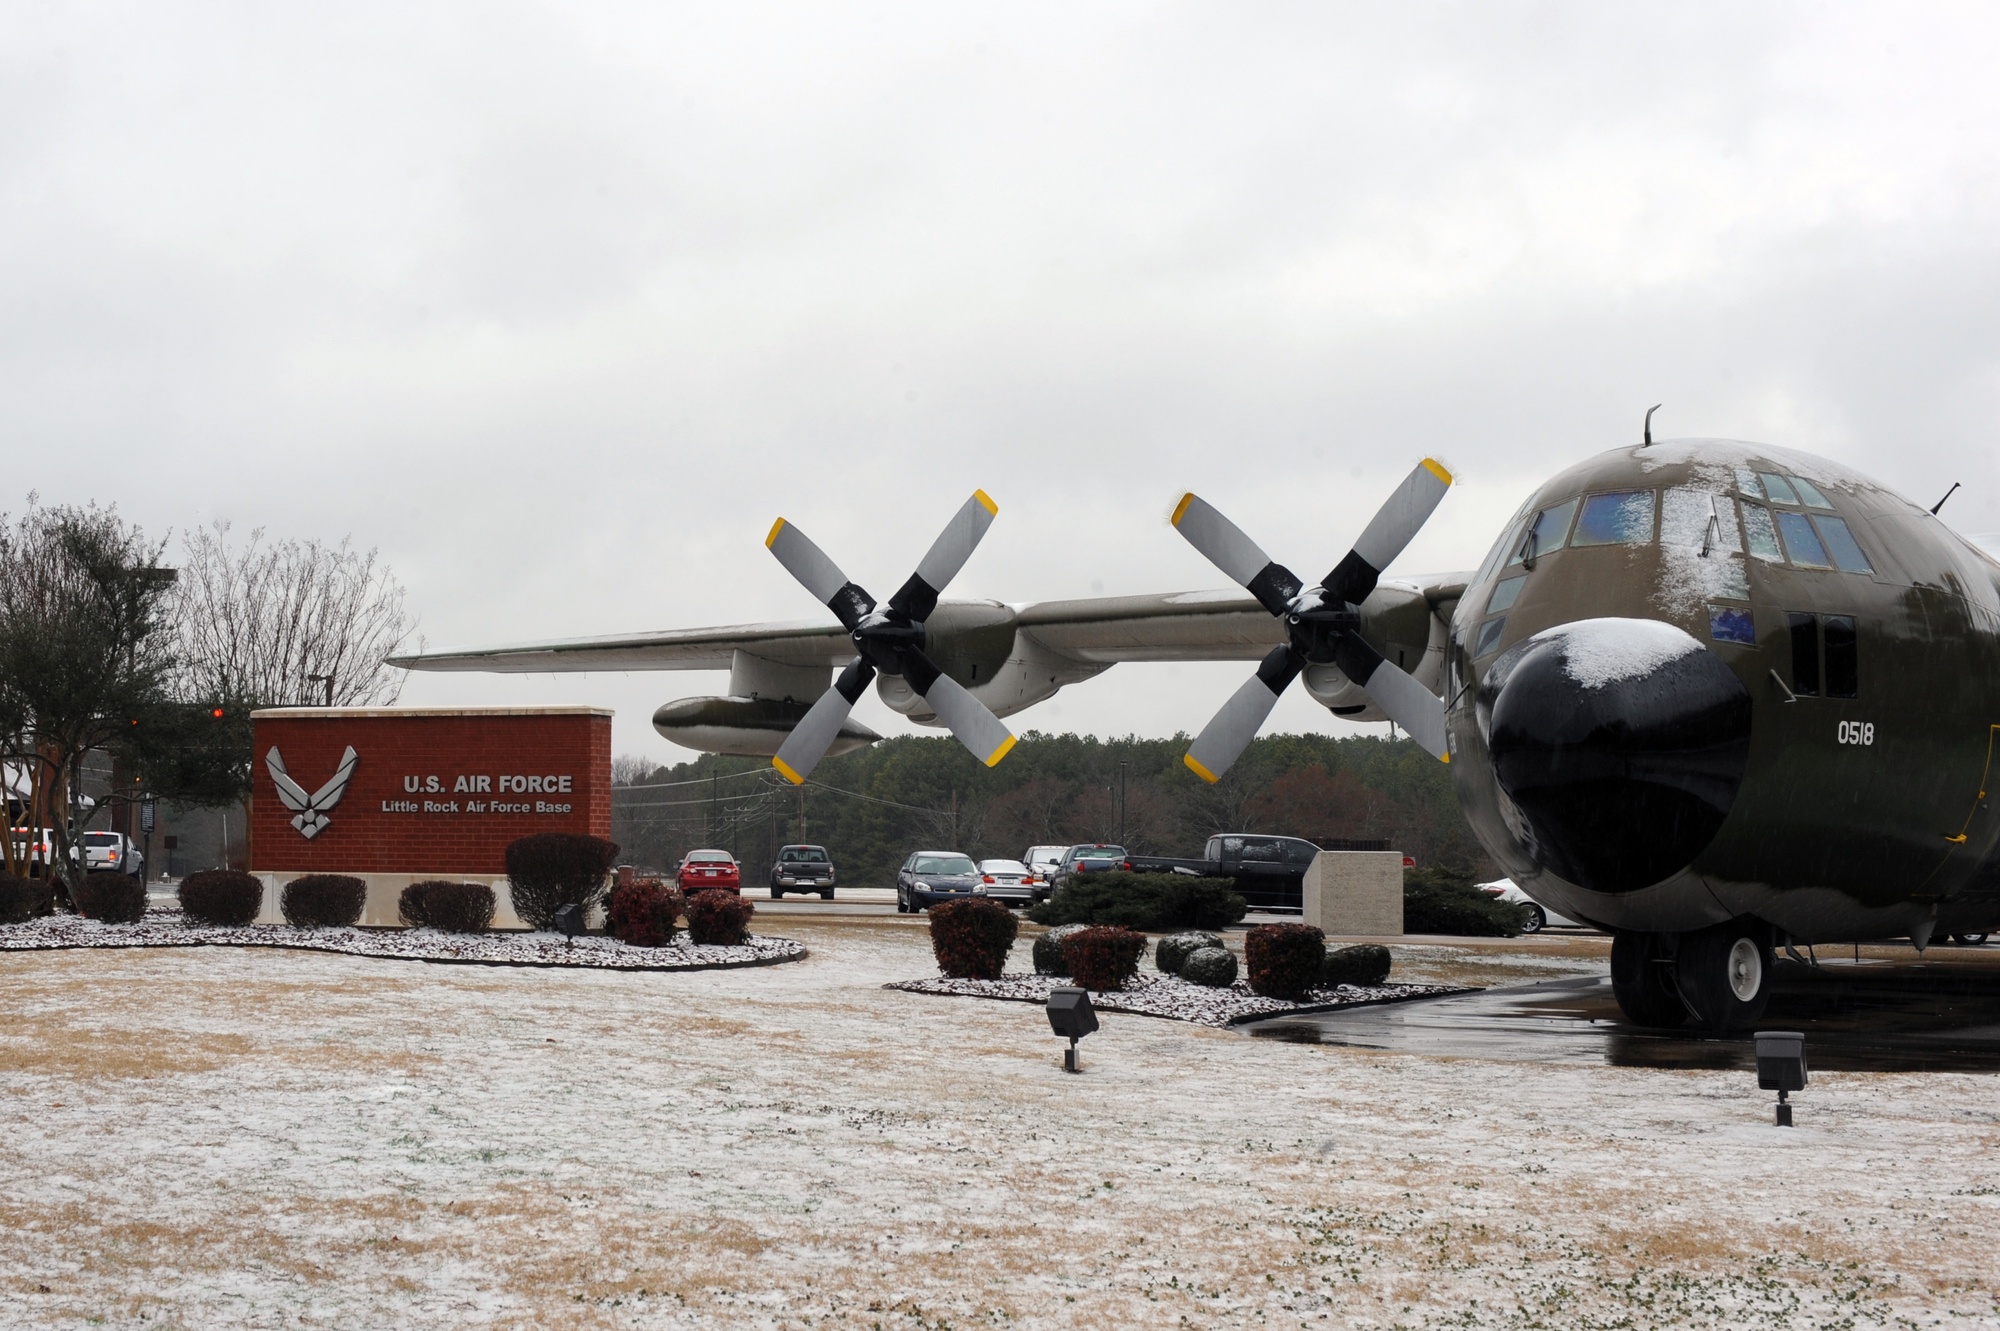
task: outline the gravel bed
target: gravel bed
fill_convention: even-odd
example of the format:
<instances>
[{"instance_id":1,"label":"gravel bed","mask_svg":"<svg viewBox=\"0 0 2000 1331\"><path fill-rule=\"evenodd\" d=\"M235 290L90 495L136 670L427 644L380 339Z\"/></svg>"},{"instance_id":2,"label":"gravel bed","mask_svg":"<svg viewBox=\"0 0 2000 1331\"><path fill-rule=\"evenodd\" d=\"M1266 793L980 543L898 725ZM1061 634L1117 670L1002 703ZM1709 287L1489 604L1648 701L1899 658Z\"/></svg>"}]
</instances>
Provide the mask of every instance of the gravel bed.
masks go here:
<instances>
[{"instance_id":1,"label":"gravel bed","mask_svg":"<svg viewBox=\"0 0 2000 1331\"><path fill-rule=\"evenodd\" d=\"M1475 991L1463 986L1388 983L1372 986L1348 986L1314 991L1303 1001L1293 1002L1256 995L1241 979L1229 988L1209 988L1169 975L1141 975L1131 980L1125 990L1091 993L1091 1002L1096 1009L1178 1020L1213 1027L1224 1027L1284 1014L1402 1001ZM887 984L886 988L916 993L1044 1003L1052 989L1071 985L1069 978L1026 973L1005 975L993 981L939 977Z\"/></svg>"},{"instance_id":2,"label":"gravel bed","mask_svg":"<svg viewBox=\"0 0 2000 1331\"><path fill-rule=\"evenodd\" d=\"M109 925L63 913L0 928L0 952L87 948L137 948L215 946L283 948L370 957L445 963L646 971L685 971L767 965L804 959L808 949L792 939L752 935L742 946L695 945L682 930L670 947L636 948L596 934L577 938L572 948L562 936L546 932L445 933L427 929L297 928L286 925L211 927L186 924L179 909L149 908L141 923Z\"/></svg>"}]
</instances>

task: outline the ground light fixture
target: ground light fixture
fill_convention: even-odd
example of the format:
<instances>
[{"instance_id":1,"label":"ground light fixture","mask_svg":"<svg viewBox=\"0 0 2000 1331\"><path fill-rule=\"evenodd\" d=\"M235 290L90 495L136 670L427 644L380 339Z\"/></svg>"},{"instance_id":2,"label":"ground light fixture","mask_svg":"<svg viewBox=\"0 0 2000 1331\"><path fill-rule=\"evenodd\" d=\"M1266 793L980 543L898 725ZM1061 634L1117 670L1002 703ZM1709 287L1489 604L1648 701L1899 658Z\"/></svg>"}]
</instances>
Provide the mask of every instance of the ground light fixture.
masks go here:
<instances>
[{"instance_id":1,"label":"ground light fixture","mask_svg":"<svg viewBox=\"0 0 2000 1331\"><path fill-rule=\"evenodd\" d=\"M555 929L566 937L566 947L573 948L574 938L585 931L585 920L583 907L579 904L571 903L559 907L554 914Z\"/></svg>"},{"instance_id":2,"label":"ground light fixture","mask_svg":"<svg viewBox=\"0 0 2000 1331\"><path fill-rule=\"evenodd\" d=\"M1073 1073L1081 1072L1077 1052L1077 1040L1099 1030L1099 1023L1086 988L1065 986L1052 989L1047 1000L1046 1011L1053 1031L1059 1037L1068 1039L1069 1046L1064 1055L1064 1070Z\"/></svg>"},{"instance_id":3,"label":"ground light fixture","mask_svg":"<svg viewBox=\"0 0 2000 1331\"><path fill-rule=\"evenodd\" d=\"M1793 1126L1792 1106L1787 1101L1788 1093L1805 1089L1808 1076L1803 1032L1763 1031L1755 1035L1755 1050L1759 1089L1777 1091L1779 1098L1775 1110L1775 1125L1786 1127Z\"/></svg>"}]
</instances>

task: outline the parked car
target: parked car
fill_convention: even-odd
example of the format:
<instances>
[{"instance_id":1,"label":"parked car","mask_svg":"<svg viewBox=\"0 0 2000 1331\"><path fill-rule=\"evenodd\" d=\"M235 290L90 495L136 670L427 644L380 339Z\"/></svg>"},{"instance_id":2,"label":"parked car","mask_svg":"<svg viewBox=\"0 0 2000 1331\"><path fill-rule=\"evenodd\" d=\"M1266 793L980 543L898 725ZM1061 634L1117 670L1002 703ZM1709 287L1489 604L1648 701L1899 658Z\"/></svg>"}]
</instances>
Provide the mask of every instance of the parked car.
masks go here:
<instances>
[{"instance_id":1,"label":"parked car","mask_svg":"<svg viewBox=\"0 0 2000 1331\"><path fill-rule=\"evenodd\" d=\"M832 900L834 896L835 870L829 854L824 847L815 845L788 845L781 848L771 871L770 892L772 899L782 899L787 891L816 891L822 900Z\"/></svg>"},{"instance_id":2,"label":"parked car","mask_svg":"<svg viewBox=\"0 0 2000 1331\"><path fill-rule=\"evenodd\" d=\"M85 831L84 836L84 848L86 867L91 872L115 872L127 874L144 881L144 854L137 844L124 834L107 831Z\"/></svg>"},{"instance_id":3,"label":"parked car","mask_svg":"<svg viewBox=\"0 0 2000 1331\"><path fill-rule=\"evenodd\" d=\"M1533 900L1509 879L1479 885L1479 890L1499 900L1524 907L1522 928L1525 933L1535 933L1547 927L1586 928L1591 926L1553 912Z\"/></svg>"},{"instance_id":4,"label":"parked car","mask_svg":"<svg viewBox=\"0 0 2000 1331\"><path fill-rule=\"evenodd\" d=\"M31 829L24 827L13 827L12 832L17 862L25 864L29 868L31 876L39 876L48 865L52 864L54 856L52 830L46 827ZM70 849L70 858L74 862L78 850L73 844Z\"/></svg>"},{"instance_id":5,"label":"parked car","mask_svg":"<svg viewBox=\"0 0 2000 1331\"><path fill-rule=\"evenodd\" d=\"M1039 845L1029 847L1021 860L1033 875L1040 880L1039 889L1035 895L1036 900L1044 899L1052 889L1053 876L1065 853L1071 848L1067 845Z\"/></svg>"},{"instance_id":6,"label":"parked car","mask_svg":"<svg viewBox=\"0 0 2000 1331\"><path fill-rule=\"evenodd\" d=\"M1052 889L1059 889L1077 875L1129 868L1127 853L1123 847L1101 843L1091 843L1068 847L1056 867L1051 884Z\"/></svg>"},{"instance_id":7,"label":"parked car","mask_svg":"<svg viewBox=\"0 0 2000 1331\"><path fill-rule=\"evenodd\" d=\"M740 867L732 854L726 851L711 849L698 849L689 852L678 867L675 876L676 885L685 894L706 890L722 890L740 895L741 887Z\"/></svg>"},{"instance_id":8,"label":"parked car","mask_svg":"<svg viewBox=\"0 0 2000 1331\"><path fill-rule=\"evenodd\" d=\"M961 852L926 850L910 855L899 871L896 885L898 913L912 913L946 901L986 895L987 888L975 862Z\"/></svg>"},{"instance_id":9,"label":"parked car","mask_svg":"<svg viewBox=\"0 0 2000 1331\"><path fill-rule=\"evenodd\" d=\"M1035 890L1042 886L1039 878L1021 861L1006 859L989 859L978 862L978 867L987 896L1010 906L1026 906L1036 899Z\"/></svg>"}]
</instances>

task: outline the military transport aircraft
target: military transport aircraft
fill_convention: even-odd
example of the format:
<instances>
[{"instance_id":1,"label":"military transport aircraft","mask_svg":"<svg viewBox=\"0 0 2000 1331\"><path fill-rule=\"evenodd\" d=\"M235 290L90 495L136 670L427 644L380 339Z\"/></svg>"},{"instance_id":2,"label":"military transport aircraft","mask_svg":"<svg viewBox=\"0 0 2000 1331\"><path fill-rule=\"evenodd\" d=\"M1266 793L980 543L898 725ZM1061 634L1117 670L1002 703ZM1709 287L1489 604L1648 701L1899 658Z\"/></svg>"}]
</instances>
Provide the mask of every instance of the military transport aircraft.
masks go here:
<instances>
[{"instance_id":1,"label":"military transport aircraft","mask_svg":"<svg viewBox=\"0 0 2000 1331\"><path fill-rule=\"evenodd\" d=\"M1332 573L1308 586L1207 503L1189 494L1173 512L1176 529L1245 591L1193 591L1012 605L939 599L996 512L983 491L967 502L902 589L880 606L795 528L780 520L766 545L838 622L733 626L431 653L395 660L409 669L503 671L730 669L729 696L667 703L654 716L661 735L698 750L771 756L790 779L803 780L818 759L879 738L847 715L871 679L887 705L921 723L947 725L982 761L997 762L1012 742L999 720L1120 662L1258 660L1257 669L1190 747L1188 766L1207 781L1222 776L1294 680L1337 716L1395 722L1446 763L1475 834L1507 873L1548 909L1613 931L1613 988L1626 1015L1639 1024L1739 1028L1755 1022L1768 999L1774 947L1983 932L2000 922L2000 821L1987 806L2000 713L2000 565L1920 506L1845 468L1803 453L1729 440L1650 441L1583 461L1543 485L1508 523L1476 573L1413 579L1380 576L1443 498L1451 476L1431 460L1415 469Z\"/></svg>"}]
</instances>

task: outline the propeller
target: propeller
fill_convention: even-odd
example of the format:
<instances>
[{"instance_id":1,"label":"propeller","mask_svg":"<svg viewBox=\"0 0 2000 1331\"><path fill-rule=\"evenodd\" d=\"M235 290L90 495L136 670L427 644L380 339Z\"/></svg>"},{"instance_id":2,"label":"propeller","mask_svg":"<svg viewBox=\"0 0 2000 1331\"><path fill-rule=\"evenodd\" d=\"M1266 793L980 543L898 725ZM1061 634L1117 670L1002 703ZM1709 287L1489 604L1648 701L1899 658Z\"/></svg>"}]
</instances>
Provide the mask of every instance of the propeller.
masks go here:
<instances>
[{"instance_id":1,"label":"propeller","mask_svg":"<svg viewBox=\"0 0 2000 1331\"><path fill-rule=\"evenodd\" d=\"M1236 691L1198 736L1184 759L1187 766L1209 783L1217 782L1254 738L1281 695L1308 665L1333 663L1387 715L1433 755L1448 763L1443 702L1399 667L1389 663L1361 637L1359 604L1374 590L1380 575L1422 527L1453 482L1444 466L1427 457L1381 507L1350 550L1320 584L1307 588L1293 572L1277 563L1225 515L1192 493L1185 494L1171 516L1174 527L1202 554L1286 624L1289 641L1266 655L1253 677Z\"/></svg>"},{"instance_id":2,"label":"propeller","mask_svg":"<svg viewBox=\"0 0 2000 1331\"><path fill-rule=\"evenodd\" d=\"M978 546L998 509L984 490L977 490L953 517L910 577L883 607L851 580L800 530L780 517L765 542L778 561L842 622L859 652L787 737L772 763L791 782L801 785L837 737L848 714L878 673L904 678L967 749L988 766L996 765L1016 743L1012 733L987 707L937 667L924 653L925 623L935 609L940 594Z\"/></svg>"}]
</instances>

